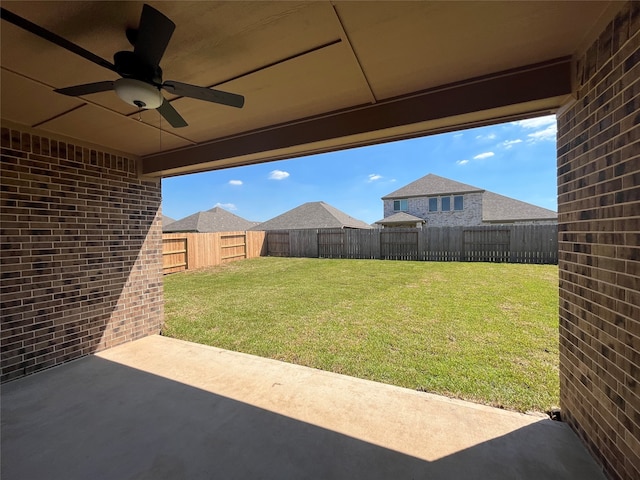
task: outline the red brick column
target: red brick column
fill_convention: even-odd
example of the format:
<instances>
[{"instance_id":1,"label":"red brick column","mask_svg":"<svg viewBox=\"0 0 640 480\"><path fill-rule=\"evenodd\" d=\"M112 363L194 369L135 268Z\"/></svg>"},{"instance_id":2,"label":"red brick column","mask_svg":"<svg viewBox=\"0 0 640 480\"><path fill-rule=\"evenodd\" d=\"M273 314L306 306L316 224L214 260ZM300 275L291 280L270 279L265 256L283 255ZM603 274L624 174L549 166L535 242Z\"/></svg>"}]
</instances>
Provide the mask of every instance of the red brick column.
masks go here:
<instances>
[{"instance_id":1,"label":"red brick column","mask_svg":"<svg viewBox=\"0 0 640 480\"><path fill-rule=\"evenodd\" d=\"M0 171L1 205L0 243L1 265L1 364L3 381L19 377L84 355L147 335L159 332L163 317L161 241L160 181L138 179L136 159L36 134L25 128L3 126Z\"/></svg>"},{"instance_id":2,"label":"red brick column","mask_svg":"<svg viewBox=\"0 0 640 480\"><path fill-rule=\"evenodd\" d=\"M640 2L620 3L621 11L577 63L577 102L558 116L558 181L560 300L560 362L561 404L564 417L584 441L612 478L640 478L640 32Z\"/></svg>"}]
</instances>

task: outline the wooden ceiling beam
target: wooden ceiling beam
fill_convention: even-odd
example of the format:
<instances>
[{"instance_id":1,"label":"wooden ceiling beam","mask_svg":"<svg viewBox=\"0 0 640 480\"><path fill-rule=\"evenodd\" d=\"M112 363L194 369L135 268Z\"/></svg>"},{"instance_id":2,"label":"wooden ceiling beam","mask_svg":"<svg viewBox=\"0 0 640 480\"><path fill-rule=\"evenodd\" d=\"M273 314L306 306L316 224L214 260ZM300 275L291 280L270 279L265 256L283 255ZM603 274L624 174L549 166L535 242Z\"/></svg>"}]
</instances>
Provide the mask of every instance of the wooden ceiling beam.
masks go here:
<instances>
[{"instance_id":1,"label":"wooden ceiling beam","mask_svg":"<svg viewBox=\"0 0 640 480\"><path fill-rule=\"evenodd\" d=\"M341 149L354 144L345 140L344 144L336 140L366 134L368 140L360 142L361 145L377 143L385 140L383 131L450 117L485 111L489 112L505 107L546 99L563 98L572 93L571 76L571 57L562 57L545 62L496 73L414 93L368 105L292 122L180 149L147 156L142 158L142 174L152 176L166 176L248 164L306 155L319 152L318 148L304 148L308 145L331 141L331 146L324 151ZM492 120L489 116L482 121L488 124ZM283 154L274 153L286 150Z\"/></svg>"}]
</instances>

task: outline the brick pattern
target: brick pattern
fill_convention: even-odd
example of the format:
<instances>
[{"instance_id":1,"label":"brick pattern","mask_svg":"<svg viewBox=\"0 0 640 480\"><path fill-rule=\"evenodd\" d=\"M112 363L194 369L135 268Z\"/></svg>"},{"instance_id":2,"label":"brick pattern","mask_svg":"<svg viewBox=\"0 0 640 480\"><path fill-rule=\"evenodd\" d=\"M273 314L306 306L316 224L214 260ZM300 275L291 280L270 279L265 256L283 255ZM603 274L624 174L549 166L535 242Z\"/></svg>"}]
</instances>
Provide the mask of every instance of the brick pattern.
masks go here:
<instances>
[{"instance_id":1,"label":"brick pattern","mask_svg":"<svg viewBox=\"0 0 640 480\"><path fill-rule=\"evenodd\" d=\"M558 176L560 303L560 374L562 415L583 440L611 478L620 479L640 478L640 35L640 1L622 4L619 13L577 63L578 101L558 116Z\"/></svg>"},{"instance_id":2,"label":"brick pattern","mask_svg":"<svg viewBox=\"0 0 640 480\"><path fill-rule=\"evenodd\" d=\"M413 197L407 199L407 213L426 220L426 226L440 227L443 226L473 226L482 225L482 193L468 193L463 195L463 210L459 211L454 211L454 196L448 196L450 199L450 211L441 211L441 202L442 196L437 196L438 202L438 211L434 212L429 211L429 197ZM393 200L386 199L383 204L384 214L385 218L392 215L397 212L393 210Z\"/></svg>"},{"instance_id":3,"label":"brick pattern","mask_svg":"<svg viewBox=\"0 0 640 480\"><path fill-rule=\"evenodd\" d=\"M412 197L407 199L407 213L426 220L426 227L467 226L472 226L491 225L495 222L484 222L482 218L482 206L483 198L482 193L467 193L463 195L463 211L454 211L454 195L446 195L450 200L451 211L441 211L441 200L444 196L426 197ZM554 225L558 222L554 220L534 220L536 221L524 220L526 221L504 222L517 225ZM394 210L394 199L384 199L383 204L384 219L398 212ZM433 212L429 211L429 198L437 198L438 202L438 211Z\"/></svg>"},{"instance_id":4,"label":"brick pattern","mask_svg":"<svg viewBox=\"0 0 640 480\"><path fill-rule=\"evenodd\" d=\"M1 380L7 381L128 341L159 331L163 317L161 203L160 181L139 180L136 170L136 160L34 134L29 129L1 128L2 153L0 166L1 212L0 234L1 282Z\"/></svg>"}]
</instances>

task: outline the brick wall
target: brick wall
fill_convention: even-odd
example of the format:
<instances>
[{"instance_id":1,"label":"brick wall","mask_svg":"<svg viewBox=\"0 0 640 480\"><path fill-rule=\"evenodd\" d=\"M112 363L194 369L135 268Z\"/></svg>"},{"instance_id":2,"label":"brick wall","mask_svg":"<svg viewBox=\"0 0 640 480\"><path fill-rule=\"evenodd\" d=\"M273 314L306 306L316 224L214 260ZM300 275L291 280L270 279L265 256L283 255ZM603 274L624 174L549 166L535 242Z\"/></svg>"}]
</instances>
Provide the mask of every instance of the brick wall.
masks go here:
<instances>
[{"instance_id":1,"label":"brick wall","mask_svg":"<svg viewBox=\"0 0 640 480\"><path fill-rule=\"evenodd\" d=\"M38 135L25 128L2 125L2 154L0 169L1 205L1 291L1 364L3 381L19 377L87 354L150 334L159 332L163 316L161 247L160 182L138 179L135 159Z\"/></svg>"},{"instance_id":2,"label":"brick wall","mask_svg":"<svg viewBox=\"0 0 640 480\"><path fill-rule=\"evenodd\" d=\"M437 196L438 202L438 211L434 212L429 212L429 197L415 197L407 199L407 213L426 220L427 222L426 226L473 226L482 224L482 193L468 193L463 195L463 211L454 211L454 196L448 196L450 199L450 211L441 212L441 202L442 196ZM388 217L396 213L393 209L393 200L383 200L384 217Z\"/></svg>"},{"instance_id":3,"label":"brick wall","mask_svg":"<svg viewBox=\"0 0 640 480\"><path fill-rule=\"evenodd\" d=\"M621 10L577 63L577 102L558 116L558 177L560 300L560 375L563 416L585 442L611 478L640 478L640 53L640 2L620 4Z\"/></svg>"},{"instance_id":4,"label":"brick wall","mask_svg":"<svg viewBox=\"0 0 640 480\"><path fill-rule=\"evenodd\" d=\"M426 220L426 227L465 226L474 226L498 224L501 222L484 222L482 218L482 206L483 198L482 193L467 193L463 195L463 211L454 211L454 195L448 196L450 199L451 211L441 211L441 202L442 196L436 196L438 203L438 211L432 212L429 211L429 197L415 197L407 199L407 213ZM558 222L554 220L525 220L527 221L505 222L503 223L522 225L554 225ZM383 202L384 218L388 217L398 212L394 210L394 200L386 199Z\"/></svg>"}]
</instances>

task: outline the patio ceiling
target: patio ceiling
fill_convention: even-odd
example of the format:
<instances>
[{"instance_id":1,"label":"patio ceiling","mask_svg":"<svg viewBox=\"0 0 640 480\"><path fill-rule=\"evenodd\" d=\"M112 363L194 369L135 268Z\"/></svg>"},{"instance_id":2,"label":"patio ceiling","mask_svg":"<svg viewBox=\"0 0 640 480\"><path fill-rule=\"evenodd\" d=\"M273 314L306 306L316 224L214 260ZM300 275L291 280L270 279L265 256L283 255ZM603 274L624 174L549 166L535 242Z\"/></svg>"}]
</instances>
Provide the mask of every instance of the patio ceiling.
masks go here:
<instances>
[{"instance_id":1,"label":"patio ceiling","mask_svg":"<svg viewBox=\"0 0 640 480\"><path fill-rule=\"evenodd\" d=\"M154 110L141 112L119 100L113 91L73 98L57 94L52 89L78 84L119 78L115 74L7 22L1 23L1 111L3 119L142 157L144 174L165 176L285 158L553 112L570 97L571 56L584 47L593 33L601 30L615 10L614 2L322 2L148 2L174 21L177 27L161 63L165 78L240 93L247 99L243 110L185 98L166 96L190 125L179 129L169 127ZM2 7L57 34L110 61L114 52L131 49L124 28L137 26L143 2L2 2Z\"/></svg>"}]
</instances>

